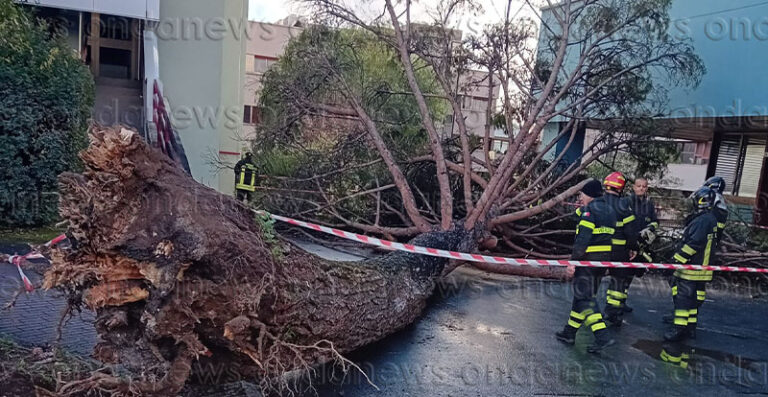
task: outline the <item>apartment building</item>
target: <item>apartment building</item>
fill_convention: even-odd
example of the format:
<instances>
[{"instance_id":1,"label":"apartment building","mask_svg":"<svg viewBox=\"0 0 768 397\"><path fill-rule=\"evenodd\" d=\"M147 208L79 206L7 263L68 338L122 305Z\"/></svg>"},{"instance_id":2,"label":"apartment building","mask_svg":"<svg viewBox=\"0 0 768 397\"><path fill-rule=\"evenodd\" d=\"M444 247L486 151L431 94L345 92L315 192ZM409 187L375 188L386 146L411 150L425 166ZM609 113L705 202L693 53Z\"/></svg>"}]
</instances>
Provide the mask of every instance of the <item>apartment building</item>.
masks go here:
<instances>
[{"instance_id":1,"label":"apartment building","mask_svg":"<svg viewBox=\"0 0 768 397\"><path fill-rule=\"evenodd\" d=\"M247 47L244 111L244 132L246 137L253 137L261 117L261 110L258 105L263 75L280 57L289 41L301 34L306 23L300 18L293 15L275 23L250 22L250 37ZM489 88L490 84L487 74L480 71L470 71L457 77L454 89L461 94L462 111L469 134L481 137L485 136L487 103L489 103L489 90L492 105L496 103L500 87L498 79L494 80L493 88ZM459 128L452 112L441 123L440 128L446 138L458 133ZM506 136L497 131L492 131L492 135L498 139L494 155L505 151L503 146ZM457 30L453 33L458 43L461 39L461 32ZM484 158L484 153L478 152L474 154L477 158Z\"/></svg>"},{"instance_id":2,"label":"apartment building","mask_svg":"<svg viewBox=\"0 0 768 397\"><path fill-rule=\"evenodd\" d=\"M243 129L246 140L255 138L256 127L259 123L261 118L261 110L259 106L259 94L261 90L261 82L264 74L270 67L276 63L290 40L300 35L303 29L303 22L294 15L276 23L249 22L249 39L246 46L246 59L245 63Z\"/></svg>"},{"instance_id":3,"label":"apartment building","mask_svg":"<svg viewBox=\"0 0 768 397\"><path fill-rule=\"evenodd\" d=\"M78 56L89 66L95 80L96 95L93 116L94 122L107 125L122 124L135 128L151 141L156 140L154 116L156 91L162 96L170 119L185 148L193 177L201 183L225 193L233 193L234 177L230 171L222 171L221 167L239 160L239 138L242 134L243 82L248 6L247 0L130 0L36 0L18 2L34 8L35 13L51 22L64 36Z\"/></svg>"}]
</instances>

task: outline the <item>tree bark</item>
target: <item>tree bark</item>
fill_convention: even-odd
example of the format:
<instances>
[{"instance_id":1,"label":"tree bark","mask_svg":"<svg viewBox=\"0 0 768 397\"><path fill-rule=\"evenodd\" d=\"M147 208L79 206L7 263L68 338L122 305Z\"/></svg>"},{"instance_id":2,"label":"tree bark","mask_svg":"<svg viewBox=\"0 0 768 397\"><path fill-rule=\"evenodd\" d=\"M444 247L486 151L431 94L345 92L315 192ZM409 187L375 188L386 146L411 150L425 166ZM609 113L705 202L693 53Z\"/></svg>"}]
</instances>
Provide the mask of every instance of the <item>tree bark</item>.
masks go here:
<instances>
[{"instance_id":1,"label":"tree bark","mask_svg":"<svg viewBox=\"0 0 768 397\"><path fill-rule=\"evenodd\" d=\"M396 252L373 260L341 263L326 261L280 242L264 224L256 222L254 213L242 204L197 183L162 154L148 147L133 131L113 129L92 132L92 145L80 155L86 168L83 174L65 174L60 177L60 213L68 222L76 250L52 252L52 265L45 277L45 287L62 289L75 301L88 306L97 312L96 327L102 341L95 348L94 357L108 363L120 363L133 374L130 381L108 380L112 388L147 395L175 395L185 383L197 361L221 363L237 369L239 376L256 378L270 385L284 373L337 359L349 365L341 355L386 336L417 320L446 264L444 259ZM412 243L443 249L472 250L476 238L462 228L420 234Z\"/></svg>"},{"instance_id":2,"label":"tree bark","mask_svg":"<svg viewBox=\"0 0 768 397\"><path fill-rule=\"evenodd\" d=\"M439 186L441 205L441 227L445 230L449 228L453 221L453 197L450 187L450 182L444 153L440 137L436 129L421 89L416 78L409 48L409 38L403 36L410 33L411 26L408 22L403 29L401 26L391 0L385 0L385 7L390 17L394 31L397 44L396 48L403 66L406 78L413 93L422 119L422 123L428 135L436 166L436 177ZM406 12L410 12L410 3L406 3Z\"/></svg>"}]
</instances>

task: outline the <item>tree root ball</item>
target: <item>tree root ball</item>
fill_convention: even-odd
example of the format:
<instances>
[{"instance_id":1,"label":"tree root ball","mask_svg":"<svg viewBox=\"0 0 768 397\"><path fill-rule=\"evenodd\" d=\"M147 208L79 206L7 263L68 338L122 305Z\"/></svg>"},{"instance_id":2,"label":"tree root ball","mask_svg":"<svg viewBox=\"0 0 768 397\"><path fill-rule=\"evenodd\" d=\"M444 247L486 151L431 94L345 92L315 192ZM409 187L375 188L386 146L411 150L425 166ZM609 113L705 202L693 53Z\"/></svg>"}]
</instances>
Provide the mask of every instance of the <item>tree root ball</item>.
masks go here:
<instances>
[{"instance_id":1,"label":"tree root ball","mask_svg":"<svg viewBox=\"0 0 768 397\"><path fill-rule=\"evenodd\" d=\"M74 249L52 251L52 265L45 275L45 288L59 288L67 292L70 302L87 306L98 313L95 325L102 340L95 348L94 356L105 363L119 363L130 372L129 380L101 375L92 380L94 387L141 395L172 395L182 389L196 363L222 363L236 370L240 377L253 379L277 388L282 374L333 360L350 365L341 355L382 338L417 320L447 263L444 259L395 252L372 260L340 263L327 261L262 237L264 224L256 221L253 211L232 198L199 184L160 152L148 146L134 131L118 128L92 128L90 147L80 154L85 166L84 173L60 175L60 213L69 223L69 233L75 241ZM412 243L450 250L471 250L477 238L461 228L419 235ZM81 390L82 383L70 389Z\"/></svg>"}]
</instances>

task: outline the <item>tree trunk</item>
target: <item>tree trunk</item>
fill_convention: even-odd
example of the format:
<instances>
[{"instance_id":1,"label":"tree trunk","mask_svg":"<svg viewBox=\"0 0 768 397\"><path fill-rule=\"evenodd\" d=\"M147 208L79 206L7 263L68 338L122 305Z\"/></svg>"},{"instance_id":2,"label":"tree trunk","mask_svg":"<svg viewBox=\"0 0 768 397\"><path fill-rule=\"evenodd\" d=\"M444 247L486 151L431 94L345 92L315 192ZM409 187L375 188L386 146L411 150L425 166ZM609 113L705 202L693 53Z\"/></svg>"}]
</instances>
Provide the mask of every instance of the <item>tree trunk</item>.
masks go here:
<instances>
[{"instance_id":1,"label":"tree trunk","mask_svg":"<svg viewBox=\"0 0 768 397\"><path fill-rule=\"evenodd\" d=\"M131 382L102 381L98 386L150 395L173 395L184 385L196 361L222 363L238 369L239 375L269 382L290 371L333 360L344 360L341 355L399 330L418 318L446 263L444 259L396 252L373 260L342 263L326 261L276 240L270 227L256 221L252 211L240 203L197 183L158 151L151 149L133 132L123 129L94 130L90 147L80 155L86 166L84 174L67 174L60 176L60 212L69 223L76 250L52 252L52 265L45 277L45 287L65 289L74 302L85 304L97 312L96 328L103 341L95 347L95 357L107 363L121 363L133 373ZM472 250L475 240L471 233L460 228L419 235L412 243L445 249Z\"/></svg>"}]
</instances>

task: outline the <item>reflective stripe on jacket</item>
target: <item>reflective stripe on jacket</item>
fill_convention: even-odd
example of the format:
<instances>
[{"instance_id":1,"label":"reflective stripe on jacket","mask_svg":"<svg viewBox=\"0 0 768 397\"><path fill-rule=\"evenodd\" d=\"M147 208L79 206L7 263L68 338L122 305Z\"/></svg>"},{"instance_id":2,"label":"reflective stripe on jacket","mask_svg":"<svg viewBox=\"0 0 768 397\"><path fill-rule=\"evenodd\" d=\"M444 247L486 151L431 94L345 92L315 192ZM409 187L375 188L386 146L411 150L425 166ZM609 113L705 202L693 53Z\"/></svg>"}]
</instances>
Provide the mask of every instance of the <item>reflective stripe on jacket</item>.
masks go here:
<instances>
[{"instance_id":1,"label":"reflective stripe on jacket","mask_svg":"<svg viewBox=\"0 0 768 397\"><path fill-rule=\"evenodd\" d=\"M236 189L250 191L255 191L257 171L256 167L250 163L246 163L241 166L237 175L236 176Z\"/></svg>"},{"instance_id":2,"label":"reflective stripe on jacket","mask_svg":"<svg viewBox=\"0 0 768 397\"><path fill-rule=\"evenodd\" d=\"M593 200L589 205L577 209L578 223L576 229L576 235L571 258L576 260L587 259L593 254L603 253L612 251L612 240L615 233L616 217L615 213L602 196Z\"/></svg>"},{"instance_id":3,"label":"reflective stripe on jacket","mask_svg":"<svg viewBox=\"0 0 768 397\"><path fill-rule=\"evenodd\" d=\"M615 226L616 231L612 243L614 246L624 250L629 249L637 249L637 240L639 231L636 227L638 223L634 211L631 204L632 200L608 193L604 195L606 203L612 208L616 215L617 219Z\"/></svg>"},{"instance_id":4,"label":"reflective stripe on jacket","mask_svg":"<svg viewBox=\"0 0 768 397\"><path fill-rule=\"evenodd\" d=\"M713 210L702 212L702 213L690 219L684 231L682 240L675 253L672 258L676 263L707 266L711 264L717 243L718 223ZM712 271L706 270L686 270L680 269L675 271L674 275L680 278L693 281L712 281Z\"/></svg>"}]
</instances>

